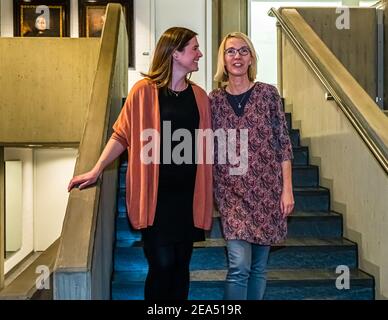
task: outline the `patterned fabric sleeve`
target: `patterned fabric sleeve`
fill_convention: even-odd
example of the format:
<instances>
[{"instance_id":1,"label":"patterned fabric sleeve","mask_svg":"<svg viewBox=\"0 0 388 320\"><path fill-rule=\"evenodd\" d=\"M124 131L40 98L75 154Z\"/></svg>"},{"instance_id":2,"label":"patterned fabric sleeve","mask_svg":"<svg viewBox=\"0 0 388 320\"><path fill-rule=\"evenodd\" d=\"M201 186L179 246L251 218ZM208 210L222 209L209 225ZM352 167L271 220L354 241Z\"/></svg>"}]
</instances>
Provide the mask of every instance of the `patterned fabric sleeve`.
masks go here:
<instances>
[{"instance_id":1,"label":"patterned fabric sleeve","mask_svg":"<svg viewBox=\"0 0 388 320\"><path fill-rule=\"evenodd\" d=\"M270 100L271 102L270 110L271 112L271 124L273 132L273 146L276 152L277 161L280 163L289 160L293 159L292 147L288 131L287 124L284 113L282 109L282 102L279 93L275 87L271 86L271 90L272 96Z\"/></svg>"}]
</instances>

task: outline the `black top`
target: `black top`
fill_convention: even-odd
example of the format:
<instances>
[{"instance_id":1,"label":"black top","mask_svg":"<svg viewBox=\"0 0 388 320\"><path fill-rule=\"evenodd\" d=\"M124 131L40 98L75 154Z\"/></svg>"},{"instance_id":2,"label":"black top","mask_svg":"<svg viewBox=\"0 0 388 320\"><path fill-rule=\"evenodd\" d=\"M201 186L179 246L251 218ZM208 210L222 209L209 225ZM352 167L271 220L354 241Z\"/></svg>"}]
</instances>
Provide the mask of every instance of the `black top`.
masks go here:
<instances>
[{"instance_id":1,"label":"black top","mask_svg":"<svg viewBox=\"0 0 388 320\"><path fill-rule=\"evenodd\" d=\"M244 110L247 103L249 99L255 85L254 86L245 92L241 94L237 95L233 95L229 93L225 90L227 97L229 103L233 109L236 115L240 117L244 114Z\"/></svg>"},{"instance_id":2,"label":"black top","mask_svg":"<svg viewBox=\"0 0 388 320\"><path fill-rule=\"evenodd\" d=\"M143 240L147 245L165 245L187 241L204 241L204 230L193 227L193 199L197 166L195 162L195 129L199 129L199 114L193 90L190 84L187 89L177 94L170 91L159 90L159 102L161 127L159 178L157 204L154 225L142 230ZM187 134L185 138L179 137L180 141L172 141L171 136L179 129L185 129ZM183 163L175 163L180 161Z\"/></svg>"}]
</instances>

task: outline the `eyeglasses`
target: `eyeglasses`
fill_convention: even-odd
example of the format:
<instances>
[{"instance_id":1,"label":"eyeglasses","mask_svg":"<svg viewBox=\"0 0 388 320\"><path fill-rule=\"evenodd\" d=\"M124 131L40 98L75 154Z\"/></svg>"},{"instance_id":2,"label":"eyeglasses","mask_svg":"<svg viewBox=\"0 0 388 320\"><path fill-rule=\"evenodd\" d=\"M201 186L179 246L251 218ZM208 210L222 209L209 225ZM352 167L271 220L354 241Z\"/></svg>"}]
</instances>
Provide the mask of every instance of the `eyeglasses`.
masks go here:
<instances>
[{"instance_id":1,"label":"eyeglasses","mask_svg":"<svg viewBox=\"0 0 388 320\"><path fill-rule=\"evenodd\" d=\"M232 47L224 50L224 53L229 56L232 57L234 57L237 53L238 52L241 56L245 56L251 53L249 48L244 46L239 49L234 48Z\"/></svg>"}]
</instances>

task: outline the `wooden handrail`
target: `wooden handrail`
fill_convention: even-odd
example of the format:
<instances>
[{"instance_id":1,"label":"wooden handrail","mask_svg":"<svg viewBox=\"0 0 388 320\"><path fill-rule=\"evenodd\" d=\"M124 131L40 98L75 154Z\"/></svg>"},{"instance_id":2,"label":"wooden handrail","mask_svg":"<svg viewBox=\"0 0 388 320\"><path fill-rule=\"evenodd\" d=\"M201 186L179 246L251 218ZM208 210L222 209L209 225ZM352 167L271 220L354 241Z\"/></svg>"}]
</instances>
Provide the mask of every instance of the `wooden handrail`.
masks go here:
<instances>
[{"instance_id":1,"label":"wooden handrail","mask_svg":"<svg viewBox=\"0 0 388 320\"><path fill-rule=\"evenodd\" d=\"M82 173L91 169L97 161L107 141L112 120L116 119L121 103L121 99L127 92L127 52L118 52L118 50L127 51L127 40L125 22L120 5L111 3L107 6L106 20L101 38L99 58L89 104L88 113L79 149L78 157L75 168L75 175ZM96 232L100 202L100 192L101 186L99 182L97 185L82 191L74 188L70 194L62 230L61 238L55 267L54 280L55 287L54 294L54 299L91 299L93 257L95 248ZM122 73L119 88L117 88L117 71L121 69ZM125 62L116 60L119 54L124 58ZM116 94L119 99L111 92L116 84ZM116 110L111 107L114 103Z\"/></svg>"},{"instance_id":2,"label":"wooden handrail","mask_svg":"<svg viewBox=\"0 0 388 320\"><path fill-rule=\"evenodd\" d=\"M326 89L332 96L338 105L367 146L383 169L388 175L388 119L377 105L334 55L295 9L284 8L278 11L273 8L269 11L269 15L276 17L282 29L289 38L311 69Z\"/></svg>"},{"instance_id":3,"label":"wooden handrail","mask_svg":"<svg viewBox=\"0 0 388 320\"><path fill-rule=\"evenodd\" d=\"M387 1L385 1L381 0L377 2L370 7L373 7L378 9L382 9L387 5Z\"/></svg>"}]
</instances>

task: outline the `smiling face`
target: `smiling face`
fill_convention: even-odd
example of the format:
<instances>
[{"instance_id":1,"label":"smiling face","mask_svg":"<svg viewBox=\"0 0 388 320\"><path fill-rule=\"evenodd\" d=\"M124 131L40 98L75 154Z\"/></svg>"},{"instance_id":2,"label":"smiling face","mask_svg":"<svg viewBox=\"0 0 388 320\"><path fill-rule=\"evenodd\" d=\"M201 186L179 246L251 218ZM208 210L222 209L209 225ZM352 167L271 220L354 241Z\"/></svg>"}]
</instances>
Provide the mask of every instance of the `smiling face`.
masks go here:
<instances>
[{"instance_id":1,"label":"smiling face","mask_svg":"<svg viewBox=\"0 0 388 320\"><path fill-rule=\"evenodd\" d=\"M248 76L248 69L252 61L252 56L250 52L246 55L242 55L238 50L235 55L230 55L225 52L224 57L225 67L228 73L229 77L233 76L237 77ZM232 48L242 51L247 51L245 50L240 50L242 48L248 49L249 52L249 47L245 41L241 39L232 37L226 40L225 47L225 51Z\"/></svg>"},{"instance_id":2,"label":"smiling face","mask_svg":"<svg viewBox=\"0 0 388 320\"><path fill-rule=\"evenodd\" d=\"M196 71L199 69L198 64L199 60L203 55L199 48L199 45L196 37L193 37L183 49L182 51L176 50L173 55L174 57L174 65L173 70L180 70L184 72L184 73L188 73Z\"/></svg>"}]
</instances>

